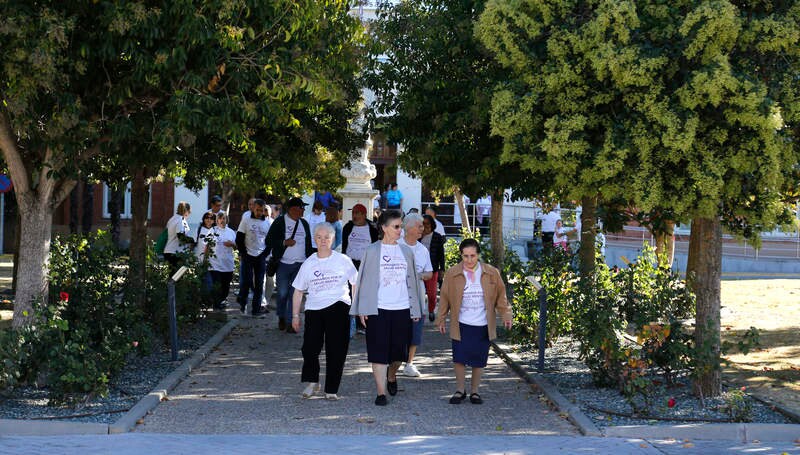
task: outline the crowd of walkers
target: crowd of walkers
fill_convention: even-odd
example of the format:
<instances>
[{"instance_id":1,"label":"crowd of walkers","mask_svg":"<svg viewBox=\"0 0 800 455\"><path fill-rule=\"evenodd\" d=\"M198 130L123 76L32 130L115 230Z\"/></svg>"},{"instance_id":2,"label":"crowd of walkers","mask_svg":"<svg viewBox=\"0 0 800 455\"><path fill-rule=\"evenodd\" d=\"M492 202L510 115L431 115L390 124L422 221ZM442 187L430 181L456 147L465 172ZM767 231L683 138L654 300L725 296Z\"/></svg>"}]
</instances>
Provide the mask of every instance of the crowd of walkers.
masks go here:
<instances>
[{"instance_id":1,"label":"crowd of walkers","mask_svg":"<svg viewBox=\"0 0 800 455\"><path fill-rule=\"evenodd\" d=\"M269 311L266 304L275 287L277 328L287 333L303 333L301 378L304 399L320 392L320 354L325 349L324 397L336 401L351 340L356 333L363 333L376 388L375 405L384 406L398 393L398 372L408 377L421 376L414 362L420 348L426 318L451 338L456 390L449 402L456 405L467 399L476 405L483 402L478 390L483 369L487 363L490 341L495 338L498 314L507 329L511 326L511 311L499 271L480 260L480 243L466 238L459 246L461 261L445 271L444 240L433 210L422 216L415 209L406 214L392 208L383 211L375 224L367 219L367 208L359 203L350 208L352 219L342 226L335 198L315 198L311 213L304 217L306 204L301 198L291 198L282 206L269 205L262 199L251 199L236 232L231 229L220 198L215 196L196 233L191 233L187 220L192 210L187 202L178 203L176 214L167 223L164 257L173 271L180 265L180 253L193 251L197 259L207 265L208 272L202 278L204 292L215 309L224 309L235 268L234 252L240 256L238 303L241 313L261 318ZM466 367L471 367L470 394L466 389Z\"/></svg>"}]
</instances>

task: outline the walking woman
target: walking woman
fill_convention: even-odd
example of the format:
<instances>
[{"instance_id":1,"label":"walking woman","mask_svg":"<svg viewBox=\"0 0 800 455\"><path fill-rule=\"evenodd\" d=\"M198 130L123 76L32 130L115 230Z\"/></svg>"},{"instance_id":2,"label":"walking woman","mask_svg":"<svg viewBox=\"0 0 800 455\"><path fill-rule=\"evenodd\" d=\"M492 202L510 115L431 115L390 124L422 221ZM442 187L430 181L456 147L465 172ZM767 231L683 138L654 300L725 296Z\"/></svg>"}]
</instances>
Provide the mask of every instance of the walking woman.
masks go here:
<instances>
[{"instance_id":1,"label":"walking woman","mask_svg":"<svg viewBox=\"0 0 800 455\"><path fill-rule=\"evenodd\" d=\"M450 404L459 404L467 398L465 384L466 365L472 367L470 402L476 404L484 403L478 392L483 369L487 365L490 341L496 338L496 316L500 314L506 329L510 329L512 324L512 312L507 300L505 286L498 270L490 265L479 261L480 245L475 239L464 239L459 246L462 261L449 269L444 275L436 324L442 334L446 334L445 319L450 313L450 335L452 342L452 351L456 381L456 392L450 399Z\"/></svg>"},{"instance_id":2,"label":"walking woman","mask_svg":"<svg viewBox=\"0 0 800 455\"><path fill-rule=\"evenodd\" d=\"M435 311L437 300L437 293L440 279L442 278L445 271L445 257L444 248L445 240L443 236L435 231L435 219L431 216L427 214L423 216L423 235L420 242L428 249L433 270L431 277L424 280L425 288L427 295L429 319L432 323L435 318Z\"/></svg>"},{"instance_id":3,"label":"walking woman","mask_svg":"<svg viewBox=\"0 0 800 455\"><path fill-rule=\"evenodd\" d=\"M401 363L407 359L412 323L418 321L423 314L423 303L413 253L407 246L397 244L401 234L401 212L389 209L379 217L379 232L381 240L368 246L363 257L359 271L354 300L350 314L358 316L366 327L366 336L368 360L371 365L377 389L376 405L384 406L388 403L386 392L393 396L398 393L397 374Z\"/></svg>"},{"instance_id":4,"label":"walking woman","mask_svg":"<svg viewBox=\"0 0 800 455\"><path fill-rule=\"evenodd\" d=\"M191 235L189 226L187 219L191 213L191 207L188 202L182 201L177 204L176 213L167 222L166 226L168 233L168 239L164 249L164 257L168 262L171 276L179 268L180 262L179 253L189 252L194 241Z\"/></svg>"},{"instance_id":5,"label":"walking woman","mask_svg":"<svg viewBox=\"0 0 800 455\"><path fill-rule=\"evenodd\" d=\"M214 309L219 310L223 309L227 306L226 302L229 292L235 266L234 255L236 233L231 228L227 226L227 216L225 212L221 211L216 214L216 227L215 229L216 241L214 248L214 255L209 258L211 278L214 284L215 296L213 301Z\"/></svg>"},{"instance_id":6,"label":"walking woman","mask_svg":"<svg viewBox=\"0 0 800 455\"><path fill-rule=\"evenodd\" d=\"M305 328L302 349L303 361L301 381L307 384L302 394L303 398L309 398L320 389L319 381L320 369L319 356L324 343L325 348L326 364L325 397L329 400L338 400L338 391L349 345L350 318L349 311L351 302L348 284L352 285L356 282L357 271L349 257L332 250L335 237L335 229L330 223L324 222L315 225L313 234L318 250L303 262L292 285L295 290L293 296L292 327L297 332L301 327L300 312L304 291L308 293L305 305Z\"/></svg>"}]
</instances>

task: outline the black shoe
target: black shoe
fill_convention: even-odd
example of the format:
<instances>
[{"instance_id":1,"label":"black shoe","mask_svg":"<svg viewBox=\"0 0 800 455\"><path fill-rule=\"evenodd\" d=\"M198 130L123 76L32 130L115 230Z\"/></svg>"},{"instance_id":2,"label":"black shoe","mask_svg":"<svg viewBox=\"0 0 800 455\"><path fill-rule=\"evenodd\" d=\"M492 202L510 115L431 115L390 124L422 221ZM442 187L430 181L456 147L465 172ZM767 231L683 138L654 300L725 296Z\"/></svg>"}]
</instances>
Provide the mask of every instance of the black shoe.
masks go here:
<instances>
[{"instance_id":1,"label":"black shoe","mask_svg":"<svg viewBox=\"0 0 800 455\"><path fill-rule=\"evenodd\" d=\"M386 406L388 403L388 399L387 401L386 395L378 395L375 400L375 405L380 406Z\"/></svg>"},{"instance_id":2,"label":"black shoe","mask_svg":"<svg viewBox=\"0 0 800 455\"><path fill-rule=\"evenodd\" d=\"M286 330L286 322L284 318L279 318L278 328L281 332L282 331Z\"/></svg>"},{"instance_id":3,"label":"black shoe","mask_svg":"<svg viewBox=\"0 0 800 455\"><path fill-rule=\"evenodd\" d=\"M436 318L435 313L431 312L430 312L428 317L430 322L433 322L435 319Z\"/></svg>"},{"instance_id":4,"label":"black shoe","mask_svg":"<svg viewBox=\"0 0 800 455\"><path fill-rule=\"evenodd\" d=\"M240 302L240 312L243 314L245 314L246 304L241 304Z\"/></svg>"},{"instance_id":5,"label":"black shoe","mask_svg":"<svg viewBox=\"0 0 800 455\"><path fill-rule=\"evenodd\" d=\"M454 393L454 395L450 398L449 403L452 404L461 404L466 398L466 396L464 392L458 391Z\"/></svg>"},{"instance_id":6,"label":"black shoe","mask_svg":"<svg viewBox=\"0 0 800 455\"><path fill-rule=\"evenodd\" d=\"M478 393L472 393L471 395L470 393L469 399L472 404L481 404L484 402Z\"/></svg>"},{"instance_id":7,"label":"black shoe","mask_svg":"<svg viewBox=\"0 0 800 455\"><path fill-rule=\"evenodd\" d=\"M392 381L387 381L387 390L390 395L394 396L397 394L398 390L398 385L397 381L391 382Z\"/></svg>"}]
</instances>

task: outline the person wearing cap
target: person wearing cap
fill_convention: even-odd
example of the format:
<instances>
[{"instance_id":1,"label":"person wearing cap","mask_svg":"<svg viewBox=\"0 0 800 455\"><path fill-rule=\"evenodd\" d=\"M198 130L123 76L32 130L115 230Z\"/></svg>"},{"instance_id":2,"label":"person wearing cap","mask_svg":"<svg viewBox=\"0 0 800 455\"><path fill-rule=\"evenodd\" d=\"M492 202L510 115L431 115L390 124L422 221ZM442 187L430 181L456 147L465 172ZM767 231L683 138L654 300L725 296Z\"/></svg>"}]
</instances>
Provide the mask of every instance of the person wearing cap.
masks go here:
<instances>
[{"instance_id":1,"label":"person wearing cap","mask_svg":"<svg viewBox=\"0 0 800 455\"><path fill-rule=\"evenodd\" d=\"M285 205L286 213L274 221L267 236L266 242L268 252L280 260L276 275L278 328L289 333L296 333L291 324L291 305L292 285L302 264L313 252L311 241L311 231L308 222L302 217L306 203L299 198L295 197L288 200Z\"/></svg>"}]
</instances>

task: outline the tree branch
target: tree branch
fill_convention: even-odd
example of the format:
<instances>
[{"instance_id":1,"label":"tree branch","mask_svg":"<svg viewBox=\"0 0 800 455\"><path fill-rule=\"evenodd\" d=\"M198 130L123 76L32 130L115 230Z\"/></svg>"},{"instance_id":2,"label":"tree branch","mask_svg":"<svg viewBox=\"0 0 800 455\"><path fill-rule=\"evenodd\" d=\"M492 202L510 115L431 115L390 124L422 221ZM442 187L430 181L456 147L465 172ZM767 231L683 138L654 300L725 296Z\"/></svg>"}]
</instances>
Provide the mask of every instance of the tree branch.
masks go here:
<instances>
[{"instance_id":1,"label":"tree branch","mask_svg":"<svg viewBox=\"0 0 800 455\"><path fill-rule=\"evenodd\" d=\"M15 139L12 134L12 128L5 111L0 111L0 149L7 164L11 175L12 181L18 193L27 193L31 190L30 185L30 178Z\"/></svg>"}]
</instances>

